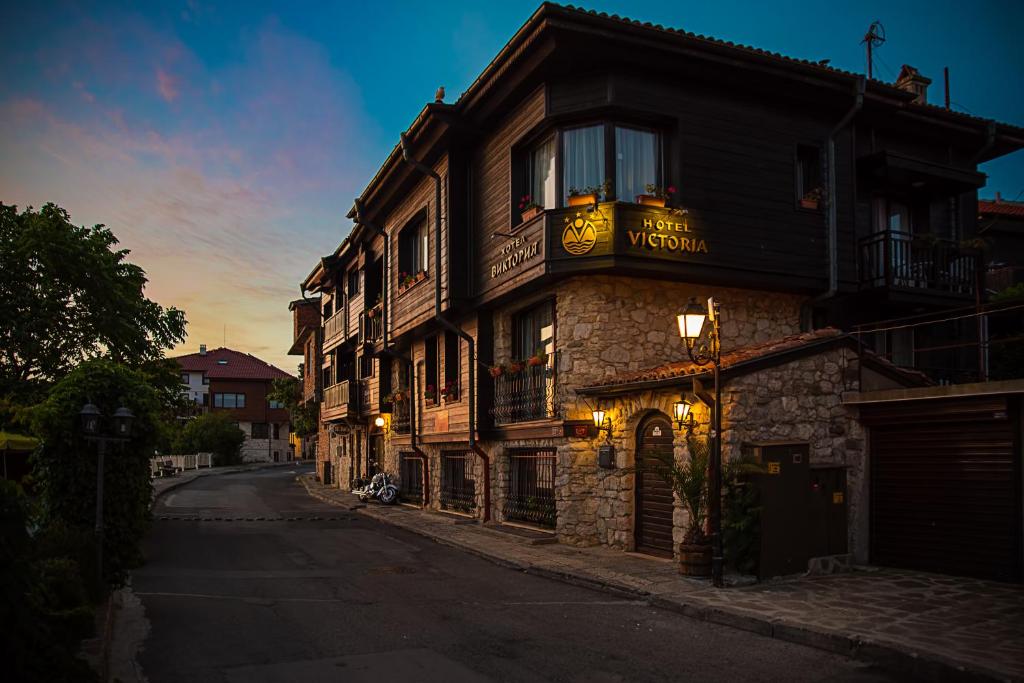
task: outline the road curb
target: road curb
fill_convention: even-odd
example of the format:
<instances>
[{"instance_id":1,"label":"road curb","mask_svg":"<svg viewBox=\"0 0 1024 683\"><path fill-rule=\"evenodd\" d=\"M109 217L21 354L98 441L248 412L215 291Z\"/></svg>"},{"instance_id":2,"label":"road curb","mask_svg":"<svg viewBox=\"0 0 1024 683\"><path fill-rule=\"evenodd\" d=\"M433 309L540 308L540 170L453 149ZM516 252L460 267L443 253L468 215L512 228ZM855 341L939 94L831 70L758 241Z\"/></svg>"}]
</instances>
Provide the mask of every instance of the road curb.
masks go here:
<instances>
[{"instance_id":1,"label":"road curb","mask_svg":"<svg viewBox=\"0 0 1024 683\"><path fill-rule=\"evenodd\" d=\"M388 515L381 515L364 506L349 506L312 489L312 477L298 476L298 480L310 496L323 502L347 509L411 532L445 546L463 551L497 565L569 584L617 595L644 598L653 606L675 612L689 618L821 650L877 665L892 671L931 681L1013 681L1012 676L993 670L952 660L933 653L915 651L897 645L868 638L855 634L847 634L804 625L723 607L680 601L652 595L644 590L594 577L586 577L511 559L479 548L459 540L440 536L423 527L405 523Z\"/></svg>"}]
</instances>

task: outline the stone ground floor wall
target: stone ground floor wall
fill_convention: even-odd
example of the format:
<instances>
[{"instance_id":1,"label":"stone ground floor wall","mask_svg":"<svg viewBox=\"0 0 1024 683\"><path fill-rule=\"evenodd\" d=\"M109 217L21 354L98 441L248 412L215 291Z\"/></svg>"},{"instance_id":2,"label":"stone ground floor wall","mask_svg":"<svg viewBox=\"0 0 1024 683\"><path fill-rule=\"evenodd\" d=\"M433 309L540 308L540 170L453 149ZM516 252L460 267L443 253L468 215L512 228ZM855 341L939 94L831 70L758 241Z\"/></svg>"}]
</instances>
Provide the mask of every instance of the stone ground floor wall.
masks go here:
<instances>
[{"instance_id":1,"label":"stone ground floor wall","mask_svg":"<svg viewBox=\"0 0 1024 683\"><path fill-rule=\"evenodd\" d=\"M283 462L291 459L292 449L287 439L255 439L247 438L243 443L241 450L241 457L243 462Z\"/></svg>"},{"instance_id":2,"label":"stone ground floor wall","mask_svg":"<svg viewBox=\"0 0 1024 683\"><path fill-rule=\"evenodd\" d=\"M730 379L723 384L723 460L735 459L756 446L775 444L808 444L811 466L843 466L847 472L849 550L860 563L867 560L867 498L865 434L852 409L842 406L841 391L856 389L855 353L839 348ZM671 421L673 404L682 392L678 389L642 392L603 403L613 421L610 442L616 449L615 468L599 468L596 454L606 438L551 438L479 442L480 447L490 458L492 521L504 522L504 504L509 488L509 455L517 449L554 449L556 458L555 481L556 521L555 532L560 543L578 546L606 545L624 550L634 550L635 482L634 468L638 429L645 418L660 413ZM441 452L467 450L466 442L445 444L419 444L419 449L428 456L429 508L441 510ZM387 435L382 468L398 477L400 453L412 451L405 436L402 441ZM475 517L483 518L484 459L474 456L472 469L475 485ZM688 516L677 499L673 516L673 538L676 549L681 544ZM680 461L688 456L685 430L673 430L674 454ZM704 405L693 408L699 434L706 434L710 413Z\"/></svg>"}]
</instances>

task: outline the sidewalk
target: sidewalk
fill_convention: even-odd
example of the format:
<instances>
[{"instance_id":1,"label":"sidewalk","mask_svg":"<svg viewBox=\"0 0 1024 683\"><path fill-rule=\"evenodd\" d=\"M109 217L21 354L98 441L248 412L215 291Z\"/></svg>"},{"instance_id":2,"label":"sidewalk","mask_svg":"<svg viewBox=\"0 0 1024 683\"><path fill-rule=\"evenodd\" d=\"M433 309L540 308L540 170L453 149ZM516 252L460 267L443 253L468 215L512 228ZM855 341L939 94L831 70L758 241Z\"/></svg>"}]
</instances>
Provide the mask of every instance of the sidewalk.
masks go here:
<instances>
[{"instance_id":1,"label":"sidewalk","mask_svg":"<svg viewBox=\"0 0 1024 683\"><path fill-rule=\"evenodd\" d=\"M1024 586L906 571L875 569L714 590L707 581L679 576L674 563L604 547L578 548L556 544L537 545L529 536L518 536L445 513L423 511L406 506L362 505L354 495L318 484L309 473L298 478L314 498L342 506L518 570L607 591L644 596L651 604L696 618L869 661L929 680L1024 680Z\"/></svg>"}]
</instances>

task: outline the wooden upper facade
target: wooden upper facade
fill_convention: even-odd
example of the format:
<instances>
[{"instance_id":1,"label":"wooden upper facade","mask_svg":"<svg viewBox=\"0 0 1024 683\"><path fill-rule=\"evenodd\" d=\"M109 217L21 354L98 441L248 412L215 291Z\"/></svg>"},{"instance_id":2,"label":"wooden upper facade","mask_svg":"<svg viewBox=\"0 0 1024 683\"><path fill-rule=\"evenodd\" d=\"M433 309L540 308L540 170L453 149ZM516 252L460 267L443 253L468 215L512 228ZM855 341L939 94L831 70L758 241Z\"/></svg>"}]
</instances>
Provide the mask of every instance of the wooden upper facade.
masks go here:
<instances>
[{"instance_id":1,"label":"wooden upper facade","mask_svg":"<svg viewBox=\"0 0 1024 683\"><path fill-rule=\"evenodd\" d=\"M373 357L383 349L384 326L390 347L423 360L425 335L434 334L434 288L439 285L443 312L450 318L487 326L474 315L566 277L587 274L628 275L814 296L830 292L818 316L841 326L884 317L878 306L945 306L973 300L978 257L965 242L976 235L978 189L985 181L976 164L1024 148L1024 130L916 102L914 93L839 70L695 35L544 3L455 104L428 103L407 131L410 155L441 176L441 207L435 207L434 181L405 161L398 145L361 195L355 227L335 253L323 258L302 286L322 294L325 420L377 412L395 388L389 360ZM570 187L608 182L596 202L569 207ZM663 209L639 204L646 184L676 189ZM525 217L519 206L527 195L544 210ZM435 253L436 230L441 230L441 254Z\"/></svg>"}]
</instances>

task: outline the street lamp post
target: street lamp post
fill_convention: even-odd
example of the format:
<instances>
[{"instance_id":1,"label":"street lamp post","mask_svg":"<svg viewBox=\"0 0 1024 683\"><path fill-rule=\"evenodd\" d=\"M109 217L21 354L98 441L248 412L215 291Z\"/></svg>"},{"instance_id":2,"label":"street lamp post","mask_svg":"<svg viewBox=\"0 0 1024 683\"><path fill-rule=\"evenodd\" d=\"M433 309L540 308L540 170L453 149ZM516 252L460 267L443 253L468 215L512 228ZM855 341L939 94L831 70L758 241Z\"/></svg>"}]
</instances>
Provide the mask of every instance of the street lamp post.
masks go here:
<instances>
[{"instance_id":1,"label":"street lamp post","mask_svg":"<svg viewBox=\"0 0 1024 683\"><path fill-rule=\"evenodd\" d=\"M127 442L130 438L131 428L134 417L130 410L123 406L116 410L111 419L113 434L105 435L100 433L102 414L96 406L89 401L80 411L81 427L85 441L97 443L97 485L95 531L97 580L103 582L103 544L104 532L103 511L104 489L104 461L107 442Z\"/></svg>"},{"instance_id":2,"label":"street lamp post","mask_svg":"<svg viewBox=\"0 0 1024 683\"><path fill-rule=\"evenodd\" d=\"M723 554L721 524L721 473L722 469L721 446L721 394L720 371L721 360L720 347L720 305L711 297L706 308L692 298L682 313L677 318L680 334L684 341L690 360L698 366L713 365L713 378L715 390L712 429L712 453L709 476L709 518L712 540L712 576L713 586L723 587ZM704 335L705 326L709 331ZM698 344L703 336L705 340Z\"/></svg>"}]
</instances>

